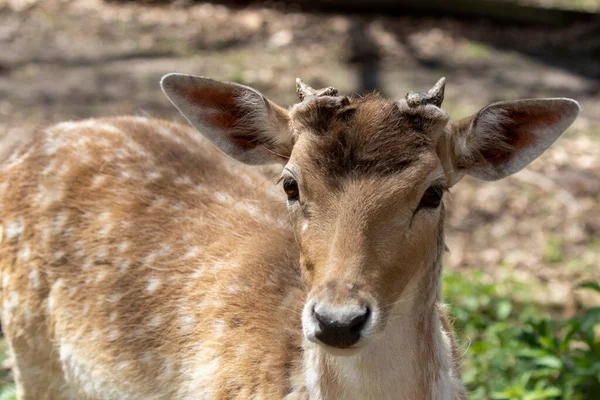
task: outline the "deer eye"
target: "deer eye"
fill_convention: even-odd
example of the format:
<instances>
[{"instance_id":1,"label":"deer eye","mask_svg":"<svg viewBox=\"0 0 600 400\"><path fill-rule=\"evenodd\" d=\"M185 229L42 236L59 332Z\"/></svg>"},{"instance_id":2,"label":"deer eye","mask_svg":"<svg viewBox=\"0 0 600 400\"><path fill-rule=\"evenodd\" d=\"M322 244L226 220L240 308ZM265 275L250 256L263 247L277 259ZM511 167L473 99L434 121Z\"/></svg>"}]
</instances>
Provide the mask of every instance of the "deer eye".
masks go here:
<instances>
[{"instance_id":1,"label":"deer eye","mask_svg":"<svg viewBox=\"0 0 600 400\"><path fill-rule=\"evenodd\" d=\"M438 207L442 201L443 195L445 188L441 185L433 185L426 190L419 204L418 209L423 208L428 208L433 209Z\"/></svg>"},{"instance_id":2,"label":"deer eye","mask_svg":"<svg viewBox=\"0 0 600 400\"><path fill-rule=\"evenodd\" d=\"M297 201L299 198L299 190L297 181L294 178L290 177L285 177L283 180L283 188L288 198L288 201Z\"/></svg>"}]
</instances>

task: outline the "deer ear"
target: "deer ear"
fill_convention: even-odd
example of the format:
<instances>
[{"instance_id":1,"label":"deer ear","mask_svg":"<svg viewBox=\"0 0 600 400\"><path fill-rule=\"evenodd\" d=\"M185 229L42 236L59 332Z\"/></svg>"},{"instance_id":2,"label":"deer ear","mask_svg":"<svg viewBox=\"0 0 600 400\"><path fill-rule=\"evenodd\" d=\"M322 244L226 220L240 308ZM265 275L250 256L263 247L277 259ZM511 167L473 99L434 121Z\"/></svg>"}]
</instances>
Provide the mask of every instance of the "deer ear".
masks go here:
<instances>
[{"instance_id":1,"label":"deer ear","mask_svg":"<svg viewBox=\"0 0 600 400\"><path fill-rule=\"evenodd\" d=\"M289 116L287 111L267 99L256 90L239 84L216 81L208 78L179 74L168 74L161 79L162 90L188 121L224 153L240 161L251 165L286 162L290 155L293 145L293 140L289 127Z\"/></svg>"},{"instance_id":2,"label":"deer ear","mask_svg":"<svg viewBox=\"0 0 600 400\"><path fill-rule=\"evenodd\" d=\"M466 174L485 180L497 180L516 173L538 157L572 124L580 110L579 104L574 100L562 98L534 99L494 103L484 108L475 115L450 124L447 138L450 146L446 150L450 155L453 169L456 175L453 180L453 184Z\"/></svg>"}]
</instances>

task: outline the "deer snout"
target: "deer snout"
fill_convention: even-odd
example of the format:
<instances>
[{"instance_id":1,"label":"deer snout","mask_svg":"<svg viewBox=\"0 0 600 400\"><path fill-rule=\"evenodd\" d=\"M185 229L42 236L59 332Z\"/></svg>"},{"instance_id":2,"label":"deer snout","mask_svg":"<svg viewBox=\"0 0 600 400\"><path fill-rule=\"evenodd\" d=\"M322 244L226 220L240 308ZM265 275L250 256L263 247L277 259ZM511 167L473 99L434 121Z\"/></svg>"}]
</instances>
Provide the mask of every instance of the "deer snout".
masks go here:
<instances>
[{"instance_id":1,"label":"deer snout","mask_svg":"<svg viewBox=\"0 0 600 400\"><path fill-rule=\"evenodd\" d=\"M315 338L321 342L329 346L339 348L347 348L352 346L358 342L370 316L370 308L366 306L349 309L329 306L323 306L316 304L313 308L313 315L317 323L315 334Z\"/></svg>"},{"instance_id":2,"label":"deer snout","mask_svg":"<svg viewBox=\"0 0 600 400\"><path fill-rule=\"evenodd\" d=\"M303 328L305 337L309 340L315 343L325 345L326 347L340 349L347 349L356 345L361 339L366 337L373 318L371 307L364 302L358 302L351 304L335 304L323 300L306 304L303 315Z\"/></svg>"}]
</instances>

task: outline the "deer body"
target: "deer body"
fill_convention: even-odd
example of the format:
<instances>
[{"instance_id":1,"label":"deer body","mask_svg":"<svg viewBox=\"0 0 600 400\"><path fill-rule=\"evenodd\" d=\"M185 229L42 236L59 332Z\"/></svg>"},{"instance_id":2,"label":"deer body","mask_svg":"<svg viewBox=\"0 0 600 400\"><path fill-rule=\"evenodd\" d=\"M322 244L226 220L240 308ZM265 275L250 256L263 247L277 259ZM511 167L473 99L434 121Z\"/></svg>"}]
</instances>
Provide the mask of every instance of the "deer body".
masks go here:
<instances>
[{"instance_id":1,"label":"deer body","mask_svg":"<svg viewBox=\"0 0 600 400\"><path fill-rule=\"evenodd\" d=\"M41 361L53 364L56 374L48 374L47 380L59 380L53 387L76 387L73 398L173 398L282 398L290 384L283 370L293 370L301 345L299 313L303 298L298 268L294 268L293 237L287 225L285 206L273 192L255 189L266 183L263 177L246 169L239 182L238 167L186 127L153 120L123 118L114 120L61 124L37 137L31 148L1 175L4 186L2 265L4 310L2 322L13 351L17 353L16 365L19 376L38 375ZM20 389L30 398L43 399L45 389L26 386ZM247 227L230 236L232 225ZM252 371L244 382L243 368ZM80 159L85 152L91 152L89 160Z\"/></svg>"},{"instance_id":2,"label":"deer body","mask_svg":"<svg viewBox=\"0 0 600 400\"><path fill-rule=\"evenodd\" d=\"M169 98L209 140L190 128L163 121L132 117L62 123L46 130L29 145L16 152L0 169L0 191L2 323L12 355L19 399L284 399L464 399L452 330L444 314L440 296L441 259L443 252L443 207L438 189L421 194L429 183L453 185L463 172L441 153L456 151L450 135L467 135L466 123L446 127L447 118L425 102L439 100L439 93L415 105L414 97L399 105L374 99L353 104L337 97L334 88L318 92L302 86L304 102L287 112L246 87L186 76L172 76L162 84ZM284 162L283 185L289 201L263 175L224 156L213 144L229 155L247 163ZM321 122L337 118L350 121L360 134L329 141L325 133L299 133L309 127L351 135ZM572 101L560 100L558 110L565 116L549 121L563 131L577 114ZM416 122L426 132L390 138L379 128L407 130ZM406 158L390 160L385 147L407 148ZM515 172L509 154L501 169ZM327 155L317 167L310 163ZM397 204L414 204L406 211ZM526 162L533 156L518 154Z\"/></svg>"}]
</instances>

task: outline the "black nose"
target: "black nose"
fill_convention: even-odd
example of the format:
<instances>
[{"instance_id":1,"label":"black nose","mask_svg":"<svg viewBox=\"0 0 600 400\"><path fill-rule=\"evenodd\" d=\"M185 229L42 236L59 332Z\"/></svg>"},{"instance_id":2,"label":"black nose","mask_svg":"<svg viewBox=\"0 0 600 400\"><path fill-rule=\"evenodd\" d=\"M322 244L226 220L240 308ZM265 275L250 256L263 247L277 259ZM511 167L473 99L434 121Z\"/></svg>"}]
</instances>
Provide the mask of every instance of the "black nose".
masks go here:
<instances>
[{"instance_id":1,"label":"black nose","mask_svg":"<svg viewBox=\"0 0 600 400\"><path fill-rule=\"evenodd\" d=\"M316 338L323 343L333 347L342 348L348 348L355 344L361 338L361 332L365 325L370 315L370 309L366 307L353 313L344 313L343 315L335 316L335 313L327 310L321 310L318 313L313 307L313 314L318 322L319 328L316 333Z\"/></svg>"}]
</instances>

